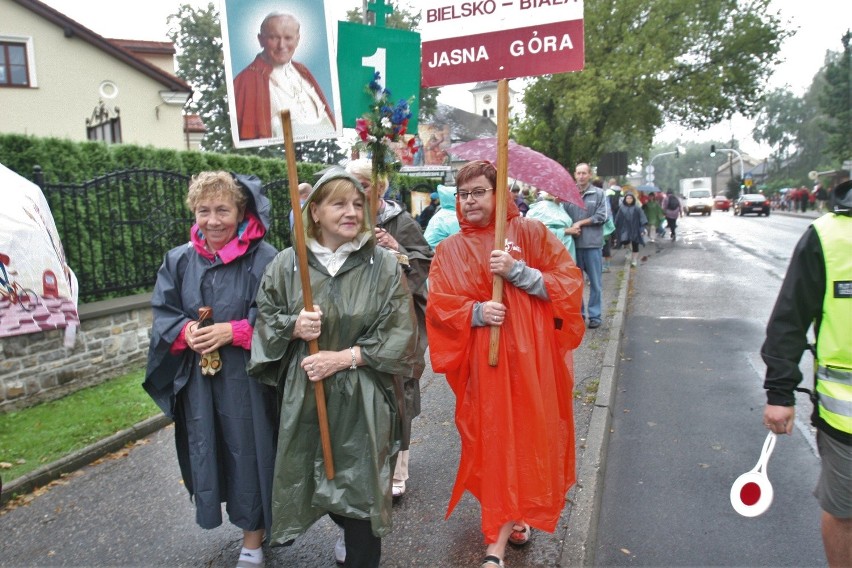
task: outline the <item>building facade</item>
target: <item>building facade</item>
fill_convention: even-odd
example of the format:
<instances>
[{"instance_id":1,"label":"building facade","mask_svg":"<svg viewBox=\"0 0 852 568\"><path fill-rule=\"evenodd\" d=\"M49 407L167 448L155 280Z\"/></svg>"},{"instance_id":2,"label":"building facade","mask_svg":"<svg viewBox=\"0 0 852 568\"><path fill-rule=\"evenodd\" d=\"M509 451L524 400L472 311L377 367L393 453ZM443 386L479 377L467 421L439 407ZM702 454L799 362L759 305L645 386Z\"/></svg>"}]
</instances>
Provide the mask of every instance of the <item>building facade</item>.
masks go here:
<instances>
[{"instance_id":1,"label":"building facade","mask_svg":"<svg viewBox=\"0 0 852 568\"><path fill-rule=\"evenodd\" d=\"M174 51L152 42L129 42L122 40L108 40L38 0L0 0L0 105L4 110L0 115L0 132L62 138L76 141L101 140L110 143L126 143L176 149L188 149L183 107L192 94L191 86L165 69Z\"/></svg>"}]
</instances>

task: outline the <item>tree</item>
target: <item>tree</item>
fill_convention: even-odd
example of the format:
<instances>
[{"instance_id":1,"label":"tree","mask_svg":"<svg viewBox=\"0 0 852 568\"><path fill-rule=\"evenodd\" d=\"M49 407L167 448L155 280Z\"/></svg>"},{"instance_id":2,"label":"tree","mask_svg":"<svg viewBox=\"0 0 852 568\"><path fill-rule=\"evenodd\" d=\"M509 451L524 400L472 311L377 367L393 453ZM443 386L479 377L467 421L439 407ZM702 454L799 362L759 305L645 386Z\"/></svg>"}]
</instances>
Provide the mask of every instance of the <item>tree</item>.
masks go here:
<instances>
[{"instance_id":1,"label":"tree","mask_svg":"<svg viewBox=\"0 0 852 568\"><path fill-rule=\"evenodd\" d=\"M339 145L337 139L323 139L312 142L306 142L295 144L294 148L298 161L314 163L329 164L338 163L345 155ZM278 151L280 157L280 148Z\"/></svg>"},{"instance_id":2,"label":"tree","mask_svg":"<svg viewBox=\"0 0 852 568\"><path fill-rule=\"evenodd\" d=\"M775 162L780 163L785 162L798 150L799 130L803 117L809 110L804 104L804 99L796 96L789 89L778 89L766 94L764 108L757 116L752 136L755 141L768 144L773 148L772 157Z\"/></svg>"},{"instance_id":3,"label":"tree","mask_svg":"<svg viewBox=\"0 0 852 568\"><path fill-rule=\"evenodd\" d=\"M830 59L825 68L825 87L818 99L819 106L826 117L823 126L828 136L827 145L827 151L838 161L843 161L852 157L852 31L847 31L842 38L843 51Z\"/></svg>"},{"instance_id":4,"label":"tree","mask_svg":"<svg viewBox=\"0 0 852 568\"><path fill-rule=\"evenodd\" d=\"M212 2L205 8L195 8L188 4L181 4L177 13L170 16L168 20L170 26L169 37L176 44L178 69L177 75L193 87L194 95L188 105L188 112L199 114L207 129L201 144L202 149L218 152L234 152L230 125L219 14Z\"/></svg>"},{"instance_id":5,"label":"tree","mask_svg":"<svg viewBox=\"0 0 852 568\"><path fill-rule=\"evenodd\" d=\"M697 3L690 0L647 1L643 0L601 0L584 4L585 46L585 69L580 72L540 77L534 80L525 95L526 118L520 121L514 132L519 142L533 147L566 165L584 161L595 162L602 153L619 149L630 149L630 162L641 154L635 148L650 148L654 133L668 120L690 128L705 128L738 113L751 116L760 103L761 85L765 84L783 40L789 33L782 30L779 18L767 12L770 0L753 0L741 8L739 0L706 0Z\"/></svg>"},{"instance_id":6,"label":"tree","mask_svg":"<svg viewBox=\"0 0 852 568\"><path fill-rule=\"evenodd\" d=\"M852 126L848 124L852 118L850 84L849 66L844 63L847 54L828 51L824 65L814 76L810 86L801 98L786 90L777 90L766 94L764 109L758 114L753 137L756 141L768 143L773 147L767 188L774 189L811 184L807 173L814 170L820 171L836 169L838 160L847 159L852 153L849 143L849 136L844 135ZM828 143L832 138L837 145L833 148Z\"/></svg>"}]
</instances>

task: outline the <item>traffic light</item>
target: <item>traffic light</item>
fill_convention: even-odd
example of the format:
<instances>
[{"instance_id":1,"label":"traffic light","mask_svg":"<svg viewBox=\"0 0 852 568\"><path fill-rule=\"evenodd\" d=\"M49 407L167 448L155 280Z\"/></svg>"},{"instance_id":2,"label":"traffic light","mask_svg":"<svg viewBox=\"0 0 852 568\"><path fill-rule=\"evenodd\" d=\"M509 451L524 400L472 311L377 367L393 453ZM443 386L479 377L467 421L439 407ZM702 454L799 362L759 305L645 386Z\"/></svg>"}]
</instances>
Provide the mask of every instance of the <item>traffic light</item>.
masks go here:
<instances>
[{"instance_id":1,"label":"traffic light","mask_svg":"<svg viewBox=\"0 0 852 568\"><path fill-rule=\"evenodd\" d=\"M716 152L715 145L716 144L712 144L711 146L710 155L711 157L715 157Z\"/></svg>"},{"instance_id":2,"label":"traffic light","mask_svg":"<svg viewBox=\"0 0 852 568\"><path fill-rule=\"evenodd\" d=\"M680 154L680 151L678 147L676 147L675 153L675 157L678 158L679 158Z\"/></svg>"}]
</instances>

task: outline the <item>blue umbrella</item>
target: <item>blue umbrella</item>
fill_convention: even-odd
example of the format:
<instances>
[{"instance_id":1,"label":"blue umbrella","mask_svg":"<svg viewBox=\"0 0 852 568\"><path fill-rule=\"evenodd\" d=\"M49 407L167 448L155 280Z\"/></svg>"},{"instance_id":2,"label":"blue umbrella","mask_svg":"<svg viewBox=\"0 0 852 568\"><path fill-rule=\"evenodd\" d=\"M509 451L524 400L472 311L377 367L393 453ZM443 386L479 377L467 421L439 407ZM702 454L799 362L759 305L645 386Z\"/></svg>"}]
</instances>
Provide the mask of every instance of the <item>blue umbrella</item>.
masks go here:
<instances>
[{"instance_id":1,"label":"blue umbrella","mask_svg":"<svg viewBox=\"0 0 852 568\"><path fill-rule=\"evenodd\" d=\"M644 185L639 185L637 188L638 191L647 193L654 192L659 192L662 190L654 185L650 185L646 184Z\"/></svg>"}]
</instances>

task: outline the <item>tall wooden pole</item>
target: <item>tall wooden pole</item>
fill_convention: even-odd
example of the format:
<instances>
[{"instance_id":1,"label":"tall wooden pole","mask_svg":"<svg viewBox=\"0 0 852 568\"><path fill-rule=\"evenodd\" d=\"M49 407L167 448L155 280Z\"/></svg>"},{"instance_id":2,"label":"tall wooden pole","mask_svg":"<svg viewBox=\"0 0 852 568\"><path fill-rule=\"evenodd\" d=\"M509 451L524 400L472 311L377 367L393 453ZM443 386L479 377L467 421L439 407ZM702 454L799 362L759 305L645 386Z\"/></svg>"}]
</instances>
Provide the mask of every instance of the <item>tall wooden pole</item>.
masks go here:
<instances>
[{"instance_id":1,"label":"tall wooden pole","mask_svg":"<svg viewBox=\"0 0 852 568\"><path fill-rule=\"evenodd\" d=\"M507 79L498 80L497 121L498 130L497 135L497 181L495 191L496 206L495 211L495 241L494 250L503 250L505 245L505 235L507 204L508 149L508 123L509 91ZM496 366L498 362L500 327L491 325L489 347L489 366ZM492 301L497 302L502 302L503 278L494 274L493 280Z\"/></svg>"},{"instance_id":2,"label":"tall wooden pole","mask_svg":"<svg viewBox=\"0 0 852 568\"><path fill-rule=\"evenodd\" d=\"M305 310L313 311L313 304L307 257L303 219L300 213L294 212L293 216L295 241L294 245L297 255ZM335 476L323 380L313 382L315 393L321 439L322 450L326 476L330 481ZM299 185L293 140L293 134L289 110L280 111L280 117L283 129L291 205L300 203L298 189ZM309 352L312 356L319 351L317 339L309 341Z\"/></svg>"}]
</instances>

